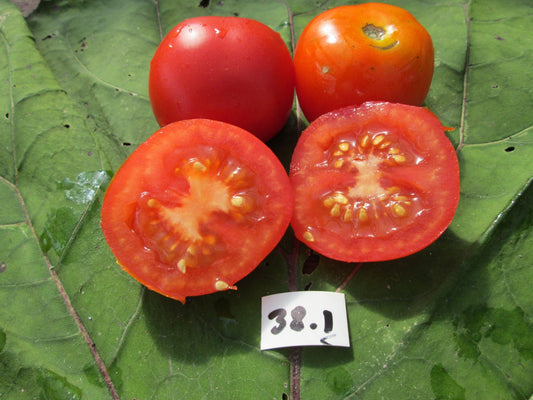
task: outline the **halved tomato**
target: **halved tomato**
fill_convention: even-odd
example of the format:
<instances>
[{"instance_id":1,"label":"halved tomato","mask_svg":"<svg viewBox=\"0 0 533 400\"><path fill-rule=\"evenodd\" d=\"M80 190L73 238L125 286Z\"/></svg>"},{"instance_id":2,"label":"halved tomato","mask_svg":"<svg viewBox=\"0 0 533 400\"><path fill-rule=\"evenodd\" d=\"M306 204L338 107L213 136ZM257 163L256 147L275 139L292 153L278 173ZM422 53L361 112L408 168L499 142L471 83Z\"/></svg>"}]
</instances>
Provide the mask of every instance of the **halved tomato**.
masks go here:
<instances>
[{"instance_id":1,"label":"halved tomato","mask_svg":"<svg viewBox=\"0 0 533 400\"><path fill-rule=\"evenodd\" d=\"M426 108L382 102L368 102L359 107L349 107L325 114L314 121L302 134L296 146L290 166L290 177L293 184L295 207L291 223L297 238L316 251L330 258L350 262L381 261L403 257L418 251L435 241L450 224L458 203L460 187L458 161L455 150L438 118Z\"/></svg>"},{"instance_id":2,"label":"halved tomato","mask_svg":"<svg viewBox=\"0 0 533 400\"><path fill-rule=\"evenodd\" d=\"M101 213L101 225L107 242L122 268L150 289L184 302L185 298L233 288L236 282L251 272L275 247L287 229L292 211L293 201L289 178L282 164L270 149L251 133L230 124L211 120L197 119L169 124L155 133L132 153L117 172L106 192Z\"/></svg>"}]
</instances>

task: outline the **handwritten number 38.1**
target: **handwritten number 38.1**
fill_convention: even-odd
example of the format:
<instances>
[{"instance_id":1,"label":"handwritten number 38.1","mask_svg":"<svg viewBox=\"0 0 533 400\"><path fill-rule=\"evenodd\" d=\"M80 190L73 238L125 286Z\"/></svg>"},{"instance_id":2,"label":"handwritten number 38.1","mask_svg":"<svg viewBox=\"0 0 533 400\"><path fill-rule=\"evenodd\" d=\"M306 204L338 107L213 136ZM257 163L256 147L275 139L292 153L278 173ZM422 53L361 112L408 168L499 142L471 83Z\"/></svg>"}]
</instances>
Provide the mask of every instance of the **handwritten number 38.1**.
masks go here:
<instances>
[{"instance_id":1,"label":"handwritten number 38.1","mask_svg":"<svg viewBox=\"0 0 533 400\"><path fill-rule=\"evenodd\" d=\"M275 321L278 325L274 326L271 330L272 334L276 335L283 331L283 330L287 325L286 317L288 312L283 308L278 308L268 314L268 318L271 320L275 319ZM294 331L299 332L303 330L305 326L303 320L307 313L306 309L302 306L297 306L291 310L291 320L289 327ZM333 320L331 311L327 310L323 310L324 322L324 332L327 333L331 332L333 328ZM310 324L311 329L316 329L316 323Z\"/></svg>"}]
</instances>

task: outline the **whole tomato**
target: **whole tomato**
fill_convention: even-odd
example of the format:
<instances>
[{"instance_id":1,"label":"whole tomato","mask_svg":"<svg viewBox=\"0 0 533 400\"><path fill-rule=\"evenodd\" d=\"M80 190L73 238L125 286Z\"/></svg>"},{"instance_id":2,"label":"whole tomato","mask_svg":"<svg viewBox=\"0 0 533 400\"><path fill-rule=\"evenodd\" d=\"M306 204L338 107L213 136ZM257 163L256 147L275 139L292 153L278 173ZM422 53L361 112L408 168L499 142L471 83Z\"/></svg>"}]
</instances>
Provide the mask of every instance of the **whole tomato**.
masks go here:
<instances>
[{"instance_id":1,"label":"whole tomato","mask_svg":"<svg viewBox=\"0 0 533 400\"><path fill-rule=\"evenodd\" d=\"M431 37L424 27L407 11L399 7L378 3L365 4L336 7L319 14L304 29L298 40L294 56L297 96L304 114L310 122L322 114L345 106L361 104L366 101L386 101L419 106L423 103L429 90L434 70L434 50Z\"/></svg>"},{"instance_id":2,"label":"whole tomato","mask_svg":"<svg viewBox=\"0 0 533 400\"><path fill-rule=\"evenodd\" d=\"M270 139L282 129L292 109L294 93L294 70L290 52L279 34L264 24L254 20L236 17L203 16L185 20L173 28L160 43L151 61L149 79L149 95L154 114L161 127L181 119L204 118L222 121L244 128L264 141Z\"/></svg>"}]
</instances>

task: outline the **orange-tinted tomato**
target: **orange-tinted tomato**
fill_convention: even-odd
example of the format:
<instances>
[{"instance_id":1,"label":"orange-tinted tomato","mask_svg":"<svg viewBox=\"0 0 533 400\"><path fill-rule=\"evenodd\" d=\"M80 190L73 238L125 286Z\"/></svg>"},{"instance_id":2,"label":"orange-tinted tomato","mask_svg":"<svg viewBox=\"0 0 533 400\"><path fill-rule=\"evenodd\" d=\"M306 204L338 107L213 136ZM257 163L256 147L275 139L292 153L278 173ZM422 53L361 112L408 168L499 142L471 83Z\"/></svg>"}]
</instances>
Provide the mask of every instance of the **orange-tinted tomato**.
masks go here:
<instances>
[{"instance_id":1,"label":"orange-tinted tomato","mask_svg":"<svg viewBox=\"0 0 533 400\"><path fill-rule=\"evenodd\" d=\"M367 3L359 5L343 6L330 9L318 15L304 29L298 40L294 57L297 95L304 115L311 121L324 113L349 105L358 105L366 101L381 101L396 102L420 106L426 98L432 79L434 67L434 51L431 37L424 27L407 11L395 6L378 3Z\"/></svg>"},{"instance_id":2,"label":"orange-tinted tomato","mask_svg":"<svg viewBox=\"0 0 533 400\"><path fill-rule=\"evenodd\" d=\"M239 128L222 122L196 119L177 122L167 125L155 133L132 153L117 172L106 192L101 213L101 224L106 240L122 268L150 289L183 302L186 297L206 294L234 287L235 283L253 270L278 243L289 224L293 202L289 178L284 168L271 150L252 134Z\"/></svg>"},{"instance_id":3,"label":"orange-tinted tomato","mask_svg":"<svg viewBox=\"0 0 533 400\"><path fill-rule=\"evenodd\" d=\"M237 17L206 16L188 19L174 27L165 37L158 47L151 61L149 79L149 94L154 115L161 126L179 120L195 118L205 118L231 123L251 132L265 142L282 129L292 109L294 94L294 70L291 55L280 34L258 21Z\"/></svg>"},{"instance_id":4,"label":"orange-tinted tomato","mask_svg":"<svg viewBox=\"0 0 533 400\"><path fill-rule=\"evenodd\" d=\"M293 185L295 208L291 223L297 238L319 253L334 259L350 262L362 262L381 261L403 257L423 249L437 239L452 221L458 202L460 189L458 160L454 149L437 117L425 108L381 102L369 102L357 107L349 107L325 114L314 121L302 134L296 146L290 166L290 177Z\"/></svg>"}]
</instances>

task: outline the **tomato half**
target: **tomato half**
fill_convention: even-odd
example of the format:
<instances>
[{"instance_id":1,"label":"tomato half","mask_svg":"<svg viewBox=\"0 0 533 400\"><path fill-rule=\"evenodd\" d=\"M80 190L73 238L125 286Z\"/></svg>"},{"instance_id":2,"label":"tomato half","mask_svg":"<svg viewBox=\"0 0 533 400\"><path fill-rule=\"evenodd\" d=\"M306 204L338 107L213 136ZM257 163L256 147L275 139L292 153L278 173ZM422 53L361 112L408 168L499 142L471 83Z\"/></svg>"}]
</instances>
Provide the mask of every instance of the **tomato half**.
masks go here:
<instances>
[{"instance_id":1,"label":"tomato half","mask_svg":"<svg viewBox=\"0 0 533 400\"><path fill-rule=\"evenodd\" d=\"M288 227L293 203L289 178L280 161L266 145L247 131L223 122L196 119L177 122L163 127L142 144L129 156L113 178L106 192L101 213L101 224L105 238L122 268L150 289L183 302L186 297L206 294L234 287L236 282L251 272L275 247Z\"/></svg>"},{"instance_id":2,"label":"tomato half","mask_svg":"<svg viewBox=\"0 0 533 400\"><path fill-rule=\"evenodd\" d=\"M237 17L204 16L188 19L177 25L167 34L158 47L151 61L149 79L149 94L154 115L161 126L179 120L195 118L207 118L231 123L249 131L265 141L273 137L282 129L292 109L294 94L294 70L291 55L280 34L258 21Z\"/></svg>"},{"instance_id":3,"label":"tomato half","mask_svg":"<svg viewBox=\"0 0 533 400\"><path fill-rule=\"evenodd\" d=\"M348 107L324 115L315 120L302 134L296 146L290 166L290 177L293 185L295 206L292 224L296 237L318 252L330 258L350 262L381 261L403 257L423 249L437 239L450 224L458 203L460 186L458 160L454 149L437 117L425 108L382 102L368 102L358 107Z\"/></svg>"},{"instance_id":4,"label":"tomato half","mask_svg":"<svg viewBox=\"0 0 533 400\"><path fill-rule=\"evenodd\" d=\"M365 3L365 4L336 7L319 14L304 29L297 42L294 57L297 95L304 115L311 121L324 113L346 106L361 104L366 101L381 101L396 102L420 106L426 98L432 79L434 67L434 51L431 37L424 27L407 11L399 7L378 3Z\"/></svg>"}]
</instances>

